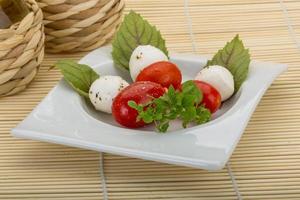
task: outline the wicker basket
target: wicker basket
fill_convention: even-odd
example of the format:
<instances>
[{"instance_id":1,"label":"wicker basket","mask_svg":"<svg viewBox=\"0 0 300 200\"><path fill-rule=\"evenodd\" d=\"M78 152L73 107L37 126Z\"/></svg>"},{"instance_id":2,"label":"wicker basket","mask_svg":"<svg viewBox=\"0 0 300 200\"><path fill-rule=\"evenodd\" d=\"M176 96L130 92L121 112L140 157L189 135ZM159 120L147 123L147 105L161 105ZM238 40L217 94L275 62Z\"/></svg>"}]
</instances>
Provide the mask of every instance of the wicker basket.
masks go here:
<instances>
[{"instance_id":1,"label":"wicker basket","mask_svg":"<svg viewBox=\"0 0 300 200\"><path fill-rule=\"evenodd\" d=\"M22 21L13 25L8 29L0 29L0 96L5 96L14 94L26 88L28 84L32 81L36 74L39 66L44 56L44 28L42 24L42 18L43 20L42 11L34 0L25 0L31 12L25 16Z\"/></svg>"},{"instance_id":2,"label":"wicker basket","mask_svg":"<svg viewBox=\"0 0 300 200\"><path fill-rule=\"evenodd\" d=\"M121 20L123 8L124 8L124 0L38 0L39 5L43 11L46 37L46 51L51 53L70 52L89 51L103 45L112 37L118 26Z\"/></svg>"}]
</instances>

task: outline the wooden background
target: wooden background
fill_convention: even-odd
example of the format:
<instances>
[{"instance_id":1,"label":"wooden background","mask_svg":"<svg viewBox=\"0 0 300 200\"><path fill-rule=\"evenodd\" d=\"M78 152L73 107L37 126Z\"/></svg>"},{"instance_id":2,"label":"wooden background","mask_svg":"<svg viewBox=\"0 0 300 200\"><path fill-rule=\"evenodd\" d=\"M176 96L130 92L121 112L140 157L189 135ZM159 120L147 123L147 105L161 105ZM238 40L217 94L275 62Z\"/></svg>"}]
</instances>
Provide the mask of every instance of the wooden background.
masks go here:
<instances>
[{"instance_id":1,"label":"wooden background","mask_svg":"<svg viewBox=\"0 0 300 200\"><path fill-rule=\"evenodd\" d=\"M278 0L190 0L190 10L199 54L212 54L228 40L238 33L250 49L253 59L285 63L289 64L289 70L274 82L263 98L250 122L244 135L232 157L230 162L242 195L244 199L300 199L300 55L299 50L289 31ZM79 59L87 53L81 53L70 55L47 55L45 60L36 79L27 90L15 96L0 99L0 199L42 199L85 200L102 199L101 184L99 173L99 153L95 152L51 144L13 138L10 134L10 129L22 120L42 99L61 77L58 71L54 70L49 72L47 70L57 59L64 58ZM104 163L109 199L120 200L168 199L177 200L213 200L237 199L226 169L219 172L210 172L106 154L104 154ZM142 14L151 22L157 25L166 39L169 49L174 52L192 52L192 46L188 31L187 20L184 14L184 0L127 0L126 12L132 9ZM300 41L300 0L285 0L284 4L288 10L296 36Z\"/></svg>"}]
</instances>

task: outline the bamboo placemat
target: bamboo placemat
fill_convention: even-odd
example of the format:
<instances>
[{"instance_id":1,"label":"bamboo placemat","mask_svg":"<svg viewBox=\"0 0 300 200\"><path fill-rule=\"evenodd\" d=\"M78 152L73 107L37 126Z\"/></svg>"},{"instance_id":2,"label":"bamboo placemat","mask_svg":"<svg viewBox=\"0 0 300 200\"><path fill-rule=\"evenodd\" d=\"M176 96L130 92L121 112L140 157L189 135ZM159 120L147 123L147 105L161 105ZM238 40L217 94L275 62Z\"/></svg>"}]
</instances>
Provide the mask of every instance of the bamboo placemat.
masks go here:
<instances>
[{"instance_id":1,"label":"bamboo placemat","mask_svg":"<svg viewBox=\"0 0 300 200\"><path fill-rule=\"evenodd\" d=\"M251 49L252 58L261 60L285 63L289 64L289 71L278 78L263 98L252 118L243 137L230 161L240 192L244 199L300 199L300 59L300 49L297 49L296 40L300 40L300 0L285 0L282 7L278 0L189 0L191 20L198 54L212 54L237 33L241 35L247 47ZM99 153L95 152L51 144L13 138L9 133L11 128L21 121L42 99L61 77L58 71L46 71L58 58L69 58L78 59L85 55L81 53L69 55L47 55L45 60L36 79L27 90L16 96L0 99L0 199L43 199L84 200L103 199L102 188L99 167ZM179 200L213 199L218 200L237 199L231 180L226 169L219 172L212 172L134 159L104 153L104 168L109 199L122 200L166 199ZM150 21L157 25L165 37L170 50L178 52L189 52L193 51L183 0L127 0L127 13L131 8L141 13ZM281 9L285 6L288 10L289 20ZM293 26L294 31L288 32L287 21Z\"/></svg>"}]
</instances>

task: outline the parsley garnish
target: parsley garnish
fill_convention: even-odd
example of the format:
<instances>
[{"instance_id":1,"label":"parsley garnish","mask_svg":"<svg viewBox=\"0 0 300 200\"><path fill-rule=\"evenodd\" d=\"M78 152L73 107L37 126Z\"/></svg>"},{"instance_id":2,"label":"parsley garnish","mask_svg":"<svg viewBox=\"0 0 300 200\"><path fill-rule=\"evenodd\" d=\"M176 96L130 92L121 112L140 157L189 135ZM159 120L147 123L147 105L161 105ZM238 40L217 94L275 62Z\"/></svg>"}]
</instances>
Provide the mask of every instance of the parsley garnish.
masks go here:
<instances>
[{"instance_id":1,"label":"parsley garnish","mask_svg":"<svg viewBox=\"0 0 300 200\"><path fill-rule=\"evenodd\" d=\"M160 132L165 132L168 130L170 121L177 119L182 120L182 124L183 128L187 128L190 123L202 124L208 122L211 118L211 112L200 104L202 100L202 93L196 86L193 81L186 81L182 86L182 91L176 90L171 85L168 90L164 95L158 98L153 99L145 104L138 104L134 101L129 101L128 105L138 111L138 115L137 120L142 120L148 124L154 122L156 126L156 129Z\"/></svg>"}]
</instances>

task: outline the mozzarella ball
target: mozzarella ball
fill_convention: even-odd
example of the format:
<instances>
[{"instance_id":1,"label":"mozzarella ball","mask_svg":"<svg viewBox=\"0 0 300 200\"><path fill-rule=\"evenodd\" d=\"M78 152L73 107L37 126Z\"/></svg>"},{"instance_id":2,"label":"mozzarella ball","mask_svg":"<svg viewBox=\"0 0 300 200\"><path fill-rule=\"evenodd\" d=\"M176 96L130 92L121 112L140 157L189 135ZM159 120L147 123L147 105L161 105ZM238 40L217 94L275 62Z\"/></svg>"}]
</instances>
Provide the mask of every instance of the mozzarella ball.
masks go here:
<instances>
[{"instance_id":1,"label":"mozzarella ball","mask_svg":"<svg viewBox=\"0 0 300 200\"><path fill-rule=\"evenodd\" d=\"M168 61L168 57L159 49L150 45L141 45L137 47L133 52L130 59L129 64L130 73L133 81L137 80L136 79L136 78L141 71L148 66L156 62L163 61Z\"/></svg>"},{"instance_id":2,"label":"mozzarella ball","mask_svg":"<svg viewBox=\"0 0 300 200\"><path fill-rule=\"evenodd\" d=\"M231 97L233 95L234 91L234 81L233 76L230 71L226 68L218 65L212 65L214 66L209 66L201 70L197 75L195 79L201 81L205 82L211 85L216 89L218 90L221 96L221 100L224 101Z\"/></svg>"},{"instance_id":3,"label":"mozzarella ball","mask_svg":"<svg viewBox=\"0 0 300 200\"><path fill-rule=\"evenodd\" d=\"M91 102L94 106L96 110L102 111L108 113L112 113L112 104L114 99L122 89L123 89L129 85L125 80L118 76L101 76L101 77L94 81L91 86L89 92L89 97Z\"/></svg>"}]
</instances>

